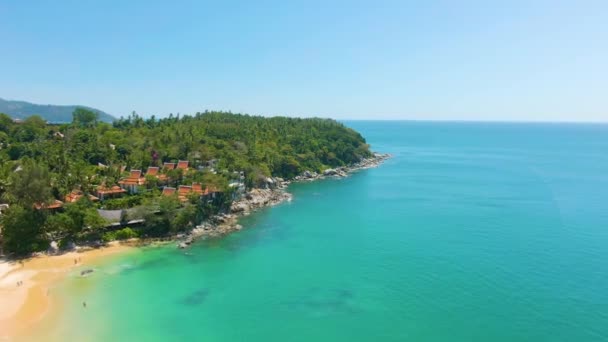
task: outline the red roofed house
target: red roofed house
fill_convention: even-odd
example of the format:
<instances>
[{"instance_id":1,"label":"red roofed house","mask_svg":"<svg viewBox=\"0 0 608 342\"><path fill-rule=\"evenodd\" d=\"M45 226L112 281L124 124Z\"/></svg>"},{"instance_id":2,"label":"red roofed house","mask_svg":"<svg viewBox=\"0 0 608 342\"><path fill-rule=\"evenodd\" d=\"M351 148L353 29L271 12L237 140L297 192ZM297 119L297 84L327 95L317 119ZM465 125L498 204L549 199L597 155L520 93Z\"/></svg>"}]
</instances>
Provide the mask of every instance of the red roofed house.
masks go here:
<instances>
[{"instance_id":1,"label":"red roofed house","mask_svg":"<svg viewBox=\"0 0 608 342\"><path fill-rule=\"evenodd\" d=\"M193 191L191 186L188 186L180 185L178 189L178 197L181 202L186 202L188 199L188 197Z\"/></svg>"},{"instance_id":2,"label":"red roofed house","mask_svg":"<svg viewBox=\"0 0 608 342\"><path fill-rule=\"evenodd\" d=\"M163 165L163 170L167 171L175 169L176 165L175 163L169 163L165 162Z\"/></svg>"},{"instance_id":3,"label":"red roofed house","mask_svg":"<svg viewBox=\"0 0 608 342\"><path fill-rule=\"evenodd\" d=\"M83 196L84 198L84 194L82 191L78 190L73 190L72 192L65 196L65 202L68 203L72 203L76 202L82 198ZM89 194L88 197L91 201L97 201L100 199L97 197Z\"/></svg>"},{"instance_id":4,"label":"red roofed house","mask_svg":"<svg viewBox=\"0 0 608 342\"><path fill-rule=\"evenodd\" d=\"M192 183L192 191L196 193L201 196L204 195L205 192L203 191L202 186L200 183Z\"/></svg>"},{"instance_id":5,"label":"red roofed house","mask_svg":"<svg viewBox=\"0 0 608 342\"><path fill-rule=\"evenodd\" d=\"M155 167L149 166L146 173L146 176L157 176L159 172L159 167Z\"/></svg>"},{"instance_id":6,"label":"red roofed house","mask_svg":"<svg viewBox=\"0 0 608 342\"><path fill-rule=\"evenodd\" d=\"M176 190L176 188L172 187L166 187L166 185L163 189L162 194L164 196L171 196L175 194Z\"/></svg>"},{"instance_id":7,"label":"red roofed house","mask_svg":"<svg viewBox=\"0 0 608 342\"><path fill-rule=\"evenodd\" d=\"M34 204L34 207L39 210L43 209L46 210L55 210L60 208L63 207L63 202L58 200L53 200L55 201L48 204L46 203L38 203Z\"/></svg>"},{"instance_id":8,"label":"red roofed house","mask_svg":"<svg viewBox=\"0 0 608 342\"><path fill-rule=\"evenodd\" d=\"M102 200L113 197L120 197L127 191L118 186L113 186L110 188L105 187L104 185L101 185L97 187L96 192L98 197Z\"/></svg>"},{"instance_id":9,"label":"red roofed house","mask_svg":"<svg viewBox=\"0 0 608 342\"><path fill-rule=\"evenodd\" d=\"M145 177L142 176L141 170L131 170L130 175L126 178L124 178L118 182L121 187L126 190L130 193L137 193L139 186L145 185Z\"/></svg>"},{"instance_id":10,"label":"red roofed house","mask_svg":"<svg viewBox=\"0 0 608 342\"><path fill-rule=\"evenodd\" d=\"M189 167L189 161L187 161L179 160L177 164L177 169L181 169L185 172L186 171L188 171Z\"/></svg>"},{"instance_id":11,"label":"red roofed house","mask_svg":"<svg viewBox=\"0 0 608 342\"><path fill-rule=\"evenodd\" d=\"M161 174L160 172L160 168L158 167L148 167L148 169L146 173L146 176L152 176L156 177L159 181L163 183L167 181L167 177L165 174Z\"/></svg>"}]
</instances>

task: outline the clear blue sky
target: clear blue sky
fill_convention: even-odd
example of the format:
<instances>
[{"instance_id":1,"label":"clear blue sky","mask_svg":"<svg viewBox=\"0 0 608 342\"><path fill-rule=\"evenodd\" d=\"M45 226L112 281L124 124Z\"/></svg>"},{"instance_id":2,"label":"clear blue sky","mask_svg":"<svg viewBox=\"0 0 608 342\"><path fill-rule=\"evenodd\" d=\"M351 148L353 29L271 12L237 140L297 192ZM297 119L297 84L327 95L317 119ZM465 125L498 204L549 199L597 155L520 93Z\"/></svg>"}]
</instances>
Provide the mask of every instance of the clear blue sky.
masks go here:
<instances>
[{"instance_id":1,"label":"clear blue sky","mask_svg":"<svg viewBox=\"0 0 608 342\"><path fill-rule=\"evenodd\" d=\"M317 116L345 119L399 119L608 121L608 1L383 1L54 1L0 1L0 97L42 103L91 105L118 116L135 111L146 116L217 109L266 115Z\"/></svg>"}]
</instances>

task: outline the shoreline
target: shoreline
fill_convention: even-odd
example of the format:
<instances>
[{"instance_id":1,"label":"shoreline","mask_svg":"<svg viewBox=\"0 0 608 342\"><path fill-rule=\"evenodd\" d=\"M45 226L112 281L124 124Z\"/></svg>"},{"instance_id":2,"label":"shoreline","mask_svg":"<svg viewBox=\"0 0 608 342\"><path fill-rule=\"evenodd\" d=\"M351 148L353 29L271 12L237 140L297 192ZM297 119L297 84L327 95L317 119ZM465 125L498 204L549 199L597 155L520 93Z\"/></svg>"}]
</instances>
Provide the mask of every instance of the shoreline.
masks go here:
<instances>
[{"instance_id":1,"label":"shoreline","mask_svg":"<svg viewBox=\"0 0 608 342\"><path fill-rule=\"evenodd\" d=\"M255 188L244 194L242 198L233 202L230 209L230 213L217 215L193 229L191 232L176 237L178 248L186 248L197 239L212 238L220 237L245 228L238 223L239 218L246 216L261 209L273 206L293 200L293 195L287 191L288 186L293 183L302 182L310 182L318 180L331 178L340 179L347 177L351 173L380 166L383 162L392 157L390 154L386 154L374 153L372 157L363 159L359 162L352 165L326 170L322 173L318 173L309 171L305 171L300 175L296 176L293 180L284 180L280 178L267 178L266 183L266 188Z\"/></svg>"},{"instance_id":2,"label":"shoreline","mask_svg":"<svg viewBox=\"0 0 608 342\"><path fill-rule=\"evenodd\" d=\"M293 197L286 189L291 183L312 181L329 178L343 178L356 171L377 167L392 156L375 153L374 155L350 166L326 170L320 174L315 172L305 171L291 181L278 178L268 178L266 188L256 188L244 194L242 198L233 202L230 209L230 213L217 215L198 226L188 233L159 239L149 240L134 239L125 241L114 241L102 247L79 247L74 251L58 254L40 253L28 259L18 260L0 259L0 339L9 341L24 334L26 330L43 320L53 308L53 297L50 292L50 288L76 267L93 264L102 258L135 249L155 242L166 243L177 242L177 248L186 248L197 239L218 238L244 228L238 222L239 218L246 216L261 209L277 205L286 201L291 201ZM16 284L23 281L23 285Z\"/></svg>"},{"instance_id":3,"label":"shoreline","mask_svg":"<svg viewBox=\"0 0 608 342\"><path fill-rule=\"evenodd\" d=\"M47 316L53 307L54 297L51 293L52 287L73 269L93 265L98 261L110 255L116 255L136 248L132 242L121 243L114 242L108 246L100 248L88 248L57 255L39 255L23 260L12 260L0 259L0 317L0 340L10 340L21 336Z\"/></svg>"}]
</instances>

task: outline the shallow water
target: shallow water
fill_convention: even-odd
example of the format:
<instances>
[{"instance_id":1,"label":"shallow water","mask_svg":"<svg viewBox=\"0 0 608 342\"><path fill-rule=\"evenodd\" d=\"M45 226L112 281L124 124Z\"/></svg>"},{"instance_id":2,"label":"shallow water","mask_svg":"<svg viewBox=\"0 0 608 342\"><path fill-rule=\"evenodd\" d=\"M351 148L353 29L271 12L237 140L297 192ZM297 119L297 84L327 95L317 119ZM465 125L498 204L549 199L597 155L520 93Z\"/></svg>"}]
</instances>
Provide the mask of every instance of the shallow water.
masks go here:
<instances>
[{"instance_id":1,"label":"shallow water","mask_svg":"<svg viewBox=\"0 0 608 342\"><path fill-rule=\"evenodd\" d=\"M196 242L187 254L173 246L150 248L106 260L88 278L69 277L55 289L63 299L63 309L46 336L66 340L83 340L320 341L608 341L608 125L387 122L347 122L349 126L361 131L375 150L392 153L395 157L378 168L359 172L346 179L292 185L294 200L241 220L246 229L220 240Z\"/></svg>"}]
</instances>

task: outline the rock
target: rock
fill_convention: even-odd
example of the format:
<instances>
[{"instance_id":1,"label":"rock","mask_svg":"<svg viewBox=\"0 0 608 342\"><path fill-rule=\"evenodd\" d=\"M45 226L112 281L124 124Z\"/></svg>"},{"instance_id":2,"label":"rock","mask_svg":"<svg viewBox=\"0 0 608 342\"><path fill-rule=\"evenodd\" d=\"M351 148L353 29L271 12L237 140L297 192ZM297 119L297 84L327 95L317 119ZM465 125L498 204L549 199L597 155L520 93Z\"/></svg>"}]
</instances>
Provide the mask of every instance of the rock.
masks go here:
<instances>
[{"instance_id":1,"label":"rock","mask_svg":"<svg viewBox=\"0 0 608 342\"><path fill-rule=\"evenodd\" d=\"M241 202L234 202L231 206L231 211L235 213L240 213L249 211L249 206L247 203Z\"/></svg>"},{"instance_id":2,"label":"rock","mask_svg":"<svg viewBox=\"0 0 608 342\"><path fill-rule=\"evenodd\" d=\"M87 269L82 271L81 271L80 275L83 276L87 275L88 274L92 273L95 271L92 269Z\"/></svg>"},{"instance_id":3,"label":"rock","mask_svg":"<svg viewBox=\"0 0 608 342\"><path fill-rule=\"evenodd\" d=\"M187 248L188 245L186 243L182 242L180 243L178 243L177 247L181 249L183 249Z\"/></svg>"},{"instance_id":4,"label":"rock","mask_svg":"<svg viewBox=\"0 0 608 342\"><path fill-rule=\"evenodd\" d=\"M65 249L68 250L72 250L76 249L77 246L76 245L73 241L71 241L67 243Z\"/></svg>"},{"instance_id":5,"label":"rock","mask_svg":"<svg viewBox=\"0 0 608 342\"><path fill-rule=\"evenodd\" d=\"M307 170L303 172L303 177L306 178L311 178L313 177L311 172Z\"/></svg>"},{"instance_id":6,"label":"rock","mask_svg":"<svg viewBox=\"0 0 608 342\"><path fill-rule=\"evenodd\" d=\"M240 230L244 227L242 225L238 224L233 227L237 230Z\"/></svg>"},{"instance_id":7,"label":"rock","mask_svg":"<svg viewBox=\"0 0 608 342\"><path fill-rule=\"evenodd\" d=\"M51 254L56 254L59 250L58 243L56 241L52 241L49 245L48 253Z\"/></svg>"},{"instance_id":8,"label":"rock","mask_svg":"<svg viewBox=\"0 0 608 342\"><path fill-rule=\"evenodd\" d=\"M323 170L323 175L326 176L333 176L337 174L337 171L334 169L328 169L324 171Z\"/></svg>"}]
</instances>

